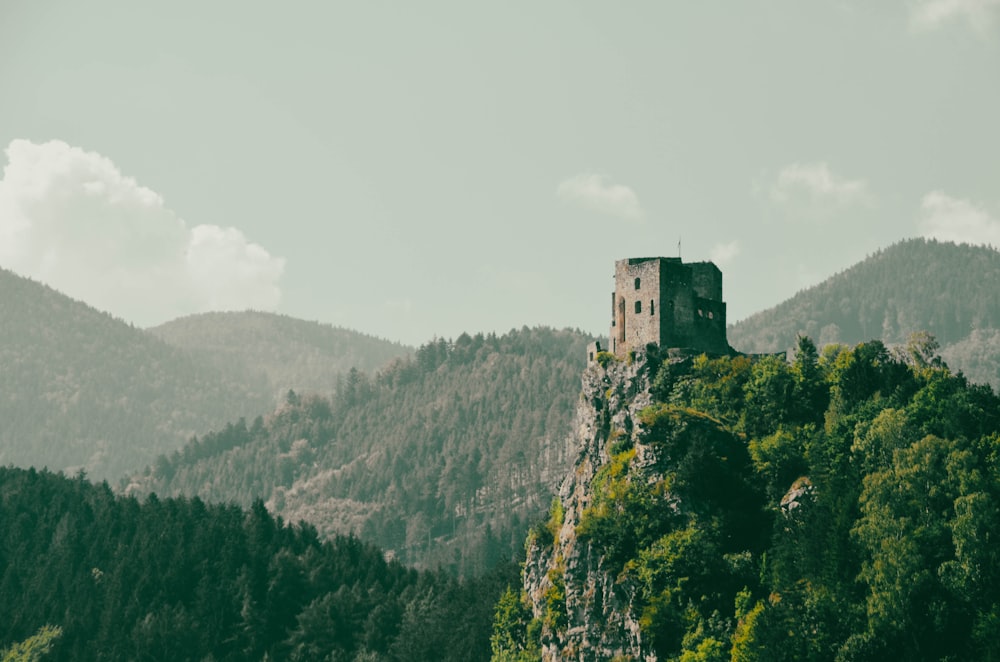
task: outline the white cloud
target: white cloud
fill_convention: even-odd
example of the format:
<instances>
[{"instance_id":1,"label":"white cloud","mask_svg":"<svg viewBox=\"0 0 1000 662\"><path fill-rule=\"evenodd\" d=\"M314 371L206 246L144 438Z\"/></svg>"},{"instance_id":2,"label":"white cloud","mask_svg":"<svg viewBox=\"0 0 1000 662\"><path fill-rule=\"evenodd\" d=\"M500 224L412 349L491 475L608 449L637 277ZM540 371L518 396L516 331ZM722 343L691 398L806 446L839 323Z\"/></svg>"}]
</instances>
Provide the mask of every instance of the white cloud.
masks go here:
<instances>
[{"instance_id":1,"label":"white cloud","mask_svg":"<svg viewBox=\"0 0 1000 662\"><path fill-rule=\"evenodd\" d=\"M728 263L740 253L741 247L737 239L729 242L717 244L710 250L710 259L720 267Z\"/></svg>"},{"instance_id":2,"label":"white cloud","mask_svg":"<svg viewBox=\"0 0 1000 662\"><path fill-rule=\"evenodd\" d=\"M922 236L939 240L958 243L983 244L1000 247L1000 220L993 217L983 208L969 201L951 197L940 191L934 191L924 196L921 207L923 215L919 222L919 229Z\"/></svg>"},{"instance_id":3,"label":"white cloud","mask_svg":"<svg viewBox=\"0 0 1000 662\"><path fill-rule=\"evenodd\" d=\"M384 302L385 308L392 312L408 314L412 312L415 307L413 301L407 297L403 299L389 299Z\"/></svg>"},{"instance_id":4,"label":"white cloud","mask_svg":"<svg viewBox=\"0 0 1000 662\"><path fill-rule=\"evenodd\" d=\"M284 259L271 256L264 248L247 240L238 229L205 224L191 228L165 205L161 196L126 176L107 158L55 140L38 145L26 140L13 140L6 149L7 161L0 184L0 265L44 282L59 290L140 325L154 324L180 315L211 310L276 307L282 295L278 284L284 269Z\"/></svg>"},{"instance_id":5,"label":"white cloud","mask_svg":"<svg viewBox=\"0 0 1000 662\"><path fill-rule=\"evenodd\" d=\"M768 193L773 202L785 204L803 200L812 203L818 203L844 205L863 200L867 193L867 184L862 180L852 180L839 176L831 171L826 162L802 164L795 163L782 168Z\"/></svg>"},{"instance_id":6,"label":"white cloud","mask_svg":"<svg viewBox=\"0 0 1000 662\"><path fill-rule=\"evenodd\" d=\"M606 176L590 173L583 173L567 179L560 183L557 189L557 197L562 200L594 211L630 220L641 220L644 214L636 193L628 186L610 183Z\"/></svg>"},{"instance_id":7,"label":"white cloud","mask_svg":"<svg viewBox=\"0 0 1000 662\"><path fill-rule=\"evenodd\" d=\"M919 30L930 30L938 28L948 22L958 19L965 19L974 30L984 32L992 27L1000 10L1000 0L926 0L914 6L911 11L910 22L913 28Z\"/></svg>"}]
</instances>

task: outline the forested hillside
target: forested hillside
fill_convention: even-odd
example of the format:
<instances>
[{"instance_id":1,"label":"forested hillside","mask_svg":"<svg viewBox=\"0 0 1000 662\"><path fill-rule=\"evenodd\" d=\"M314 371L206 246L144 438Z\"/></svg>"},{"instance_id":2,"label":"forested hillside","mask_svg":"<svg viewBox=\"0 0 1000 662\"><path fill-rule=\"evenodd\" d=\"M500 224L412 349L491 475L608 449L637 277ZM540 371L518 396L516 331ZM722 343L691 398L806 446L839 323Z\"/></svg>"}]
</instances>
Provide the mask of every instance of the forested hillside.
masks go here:
<instances>
[{"instance_id":1,"label":"forested hillside","mask_svg":"<svg viewBox=\"0 0 1000 662\"><path fill-rule=\"evenodd\" d=\"M394 359L412 354L412 348L346 329L271 313L247 311L243 312L214 312L183 317L153 328L148 331L169 344L189 351L203 360L215 363L225 368L233 364L243 368L265 373L273 393L280 396L291 390L331 395L336 392L338 380L353 368L371 374Z\"/></svg>"},{"instance_id":2,"label":"forested hillside","mask_svg":"<svg viewBox=\"0 0 1000 662\"><path fill-rule=\"evenodd\" d=\"M277 412L248 424L243 420L195 440L178 452L164 456L126 487L132 493L197 495L209 501L248 503L260 495L274 512L292 521L303 519L316 526L322 534L352 531L388 550L407 563L445 567L463 574L477 574L521 550L526 528L545 511L553 488L571 461L568 434L589 338L578 332L527 328L501 336L463 335L453 342L438 340L420 347L414 358L397 361L371 378L352 370L335 399L291 394Z\"/></svg>"},{"instance_id":3,"label":"forested hillside","mask_svg":"<svg viewBox=\"0 0 1000 662\"><path fill-rule=\"evenodd\" d=\"M178 448L194 434L219 427L227 421L268 410L274 403L264 377L238 367L224 371L165 343L134 327L36 282L0 269L0 450L0 463L61 469L83 467L94 477L116 478L151 461L158 454Z\"/></svg>"},{"instance_id":4,"label":"forested hillside","mask_svg":"<svg viewBox=\"0 0 1000 662\"><path fill-rule=\"evenodd\" d=\"M799 332L814 338L820 347L830 343L854 344L875 338L891 344L904 343L911 333L924 330L935 336L941 345L940 354L953 369L961 370L975 381L1000 387L1000 339L1000 252L990 247L952 244L923 239L910 239L886 248L818 285L805 290L775 307L751 316L729 327L729 341L735 349L745 352L775 352L792 348Z\"/></svg>"},{"instance_id":5,"label":"forested hillside","mask_svg":"<svg viewBox=\"0 0 1000 662\"><path fill-rule=\"evenodd\" d=\"M908 660L998 660L1000 554L994 542L1000 535L1000 400L989 387L973 385L939 365L924 337L893 353L877 340L849 349L835 346L821 356L805 337L793 365L778 358L703 357L661 364L655 355L632 366L614 362L588 370L586 395L592 409L579 457L545 526L536 527L529 538L523 597L509 592L500 603L493 641L495 660L572 659L648 659L697 661Z\"/></svg>"},{"instance_id":6,"label":"forested hillside","mask_svg":"<svg viewBox=\"0 0 1000 662\"><path fill-rule=\"evenodd\" d=\"M259 501L246 510L230 505L208 505L197 499L135 499L113 495L109 487L36 470L0 468L0 652L52 647L45 660L252 660L463 661L488 659L492 604L517 573L507 566L474 582L460 583L444 574L421 573L384 560L380 551L349 536L321 541L315 529L307 525L289 526L271 516Z\"/></svg>"}]
</instances>

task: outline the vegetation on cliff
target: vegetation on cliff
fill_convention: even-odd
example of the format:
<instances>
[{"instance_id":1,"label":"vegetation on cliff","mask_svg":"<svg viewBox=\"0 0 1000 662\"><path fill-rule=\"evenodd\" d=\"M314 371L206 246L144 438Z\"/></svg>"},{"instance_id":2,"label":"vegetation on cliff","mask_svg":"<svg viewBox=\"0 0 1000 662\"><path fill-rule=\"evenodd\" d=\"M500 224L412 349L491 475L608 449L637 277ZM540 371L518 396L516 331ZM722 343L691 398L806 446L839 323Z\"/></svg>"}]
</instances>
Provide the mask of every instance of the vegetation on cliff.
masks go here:
<instances>
[{"instance_id":1,"label":"vegetation on cliff","mask_svg":"<svg viewBox=\"0 0 1000 662\"><path fill-rule=\"evenodd\" d=\"M628 444L614 429L607 430L606 463L599 467L584 500L563 500L564 510L581 509L574 532L532 542L553 549L534 553L572 566L593 551L638 623L642 654L655 653L659 660L774 660L995 659L1000 655L996 634L1000 604L994 589L1000 579L1000 555L993 544L1000 531L1000 400L991 390L952 373L933 355L934 342L918 335L904 348L891 352L879 341L829 348L821 357L810 339L802 337L794 364L777 357L702 357L660 366L651 385L652 404L643 409ZM532 610L495 622L494 659L538 658L538 647L578 646L566 635L583 622L607 617L586 615L588 581L566 573L566 592L581 595L557 621L541 619L547 605L534 604ZM520 642L520 646L496 647L499 642ZM577 539L574 552L564 536Z\"/></svg>"}]
</instances>

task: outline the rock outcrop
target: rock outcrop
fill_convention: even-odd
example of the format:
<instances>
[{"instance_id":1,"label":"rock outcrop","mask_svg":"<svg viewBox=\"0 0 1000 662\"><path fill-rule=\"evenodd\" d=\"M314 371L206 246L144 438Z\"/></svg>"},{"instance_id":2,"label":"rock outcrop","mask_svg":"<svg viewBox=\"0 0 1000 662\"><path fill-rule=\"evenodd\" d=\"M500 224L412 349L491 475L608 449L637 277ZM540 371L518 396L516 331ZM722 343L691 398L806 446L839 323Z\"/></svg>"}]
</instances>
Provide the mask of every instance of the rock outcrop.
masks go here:
<instances>
[{"instance_id":1,"label":"rock outcrop","mask_svg":"<svg viewBox=\"0 0 1000 662\"><path fill-rule=\"evenodd\" d=\"M609 362L604 368L595 362L583 373L583 387L574 422L574 432L578 455L573 469L562 484L554 510L563 520L550 522L551 542L537 535L529 536L523 581L534 615L542 624L540 640L543 660L656 660L648 643L643 641L638 615L632 607L638 590L628 578L621 576L590 543L577 536L580 520L593 497L592 486L600 468L612 460L612 444L632 441L635 452L628 471L634 476L652 472L655 461L652 449L643 444L639 412L651 403L650 385L653 369L641 354L631 362Z\"/></svg>"}]
</instances>

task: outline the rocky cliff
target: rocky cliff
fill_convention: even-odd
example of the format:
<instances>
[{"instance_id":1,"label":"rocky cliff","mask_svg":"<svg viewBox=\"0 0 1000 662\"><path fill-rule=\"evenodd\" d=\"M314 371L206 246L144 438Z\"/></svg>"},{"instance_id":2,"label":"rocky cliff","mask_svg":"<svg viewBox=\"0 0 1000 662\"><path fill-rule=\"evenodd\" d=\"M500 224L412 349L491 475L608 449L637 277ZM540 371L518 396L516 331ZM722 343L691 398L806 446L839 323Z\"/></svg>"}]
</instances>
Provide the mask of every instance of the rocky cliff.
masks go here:
<instances>
[{"instance_id":1,"label":"rocky cliff","mask_svg":"<svg viewBox=\"0 0 1000 662\"><path fill-rule=\"evenodd\" d=\"M997 536L999 403L991 389L969 384L920 351L896 355L875 341L820 358L812 342L800 341L794 364L774 356L700 356L654 369L657 356L587 368L575 423L576 462L551 508L549 520L531 530L521 595L508 590L497 607L493 639L494 662L553 660L633 662L687 662L920 659L1000 659L996 630L998 567L995 551L977 552L973 544Z\"/></svg>"},{"instance_id":2,"label":"rocky cliff","mask_svg":"<svg viewBox=\"0 0 1000 662\"><path fill-rule=\"evenodd\" d=\"M630 458L628 471L634 480L655 480L655 461L653 449L644 443L639 411L651 404L650 383L652 376L649 362L640 356L630 363L611 362L605 367L593 363L583 374L583 386L574 421L574 433L578 456L572 471L563 482L547 529L529 536L523 579L534 617L542 623L540 640L543 660L655 659L641 632L638 614L632 609L637 588L631 579L619 576L620 569L579 532L586 511L593 504L594 484L602 468L610 465L616 450L632 446L635 455Z\"/></svg>"}]
</instances>

